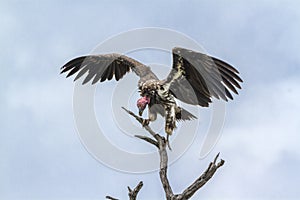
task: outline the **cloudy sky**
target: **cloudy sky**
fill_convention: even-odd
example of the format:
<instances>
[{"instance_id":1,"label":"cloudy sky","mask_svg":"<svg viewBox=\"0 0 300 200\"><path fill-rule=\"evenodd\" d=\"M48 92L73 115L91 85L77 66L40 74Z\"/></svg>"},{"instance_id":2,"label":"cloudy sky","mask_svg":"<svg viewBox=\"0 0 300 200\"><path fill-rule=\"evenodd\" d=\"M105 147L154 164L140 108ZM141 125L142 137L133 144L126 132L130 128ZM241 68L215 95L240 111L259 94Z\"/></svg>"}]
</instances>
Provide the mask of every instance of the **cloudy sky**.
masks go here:
<instances>
[{"instance_id":1,"label":"cloudy sky","mask_svg":"<svg viewBox=\"0 0 300 200\"><path fill-rule=\"evenodd\" d=\"M174 191L179 193L199 176L218 151L226 162L209 183L196 194L194 199L299 199L300 165L300 119L299 115L300 83L300 25L300 3L296 1L169 1L87 1L83 2L71 1L2 1L0 3L0 42L1 46L0 115L0 199L47 199L51 200L66 199L103 199L107 194L123 199L127 198L127 185L133 186L143 179L144 186L139 195L141 199L160 199L163 193L157 172L140 173L136 174L121 172L104 165L93 157L82 144L76 128L73 112L73 97L74 83L59 74L59 68L71 58L89 53L100 43L116 34L137 28L152 27L165 28L183 33L202 45L208 53L228 61L238 68L244 81L240 95L226 106L226 118L221 137L211 153L203 159L199 159L199 153L205 133L201 128L206 126L205 119L201 124L195 140L182 157L172 164L169 169L170 180ZM112 131L113 136L107 136L109 140L123 148L127 146L138 146L129 151L153 152L155 149L128 136ZM114 83L109 83L97 88L95 108L99 121L111 115L109 103L99 98L99 94L115 87ZM149 55L135 54L139 60L146 63L159 63L171 65L170 54L148 52ZM103 131L115 130L116 124L108 123L103 127Z\"/></svg>"}]
</instances>

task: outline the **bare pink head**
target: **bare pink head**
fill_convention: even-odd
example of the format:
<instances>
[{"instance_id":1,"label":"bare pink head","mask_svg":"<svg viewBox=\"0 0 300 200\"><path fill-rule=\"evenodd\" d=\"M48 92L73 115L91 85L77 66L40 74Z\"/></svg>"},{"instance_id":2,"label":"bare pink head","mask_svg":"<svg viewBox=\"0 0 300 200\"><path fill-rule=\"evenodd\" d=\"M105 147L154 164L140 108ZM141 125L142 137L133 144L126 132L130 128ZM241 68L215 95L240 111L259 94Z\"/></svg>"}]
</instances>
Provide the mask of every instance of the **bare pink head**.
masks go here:
<instances>
[{"instance_id":1,"label":"bare pink head","mask_svg":"<svg viewBox=\"0 0 300 200\"><path fill-rule=\"evenodd\" d=\"M146 107L150 102L150 98L145 96L143 97L139 99L138 98L137 105L137 106L139 110L139 115L141 116L143 112Z\"/></svg>"}]
</instances>

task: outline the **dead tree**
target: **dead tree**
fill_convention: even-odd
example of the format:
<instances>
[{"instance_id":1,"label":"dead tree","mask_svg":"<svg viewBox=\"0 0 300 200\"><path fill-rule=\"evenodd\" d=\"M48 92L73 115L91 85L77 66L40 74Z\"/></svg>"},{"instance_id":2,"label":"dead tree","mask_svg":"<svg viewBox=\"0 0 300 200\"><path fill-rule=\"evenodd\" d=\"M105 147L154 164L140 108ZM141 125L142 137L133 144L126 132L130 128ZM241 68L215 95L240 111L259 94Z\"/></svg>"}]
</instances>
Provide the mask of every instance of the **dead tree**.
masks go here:
<instances>
[{"instance_id":1,"label":"dead tree","mask_svg":"<svg viewBox=\"0 0 300 200\"><path fill-rule=\"evenodd\" d=\"M162 136L154 132L148 125L144 125L144 119L136 115L132 112L123 107L122 107L126 112L134 117L138 122L142 124L145 129L151 134L152 138L145 136L136 135L134 136L145 141L157 147L160 158L160 168L159 172L160 178L165 194L166 200L186 200L191 198L195 193L197 191L202 187L210 180L220 166L221 167L226 162L221 159L217 164L217 160L219 156L219 152L214 159L209 165L207 169L203 172L204 173L180 194L174 194L169 182L167 175L168 161L168 156L167 151L168 143L166 139ZM129 192L128 194L130 200L136 200L138 192L139 192L143 185L142 180L133 190L128 187ZM110 196L106 196L107 199L118 200Z\"/></svg>"}]
</instances>

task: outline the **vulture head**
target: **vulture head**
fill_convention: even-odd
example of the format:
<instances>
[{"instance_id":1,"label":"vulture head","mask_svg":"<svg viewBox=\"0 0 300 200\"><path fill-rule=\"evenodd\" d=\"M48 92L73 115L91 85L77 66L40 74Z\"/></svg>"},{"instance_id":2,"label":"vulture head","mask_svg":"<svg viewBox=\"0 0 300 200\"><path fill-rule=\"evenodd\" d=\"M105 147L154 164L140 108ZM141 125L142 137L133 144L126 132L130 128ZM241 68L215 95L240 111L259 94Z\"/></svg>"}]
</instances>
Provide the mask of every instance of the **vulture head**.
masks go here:
<instances>
[{"instance_id":1,"label":"vulture head","mask_svg":"<svg viewBox=\"0 0 300 200\"><path fill-rule=\"evenodd\" d=\"M139 115L142 116L142 114L147 105L150 103L150 98L146 96L141 97L143 98L138 99L137 104L137 106L139 110Z\"/></svg>"}]
</instances>

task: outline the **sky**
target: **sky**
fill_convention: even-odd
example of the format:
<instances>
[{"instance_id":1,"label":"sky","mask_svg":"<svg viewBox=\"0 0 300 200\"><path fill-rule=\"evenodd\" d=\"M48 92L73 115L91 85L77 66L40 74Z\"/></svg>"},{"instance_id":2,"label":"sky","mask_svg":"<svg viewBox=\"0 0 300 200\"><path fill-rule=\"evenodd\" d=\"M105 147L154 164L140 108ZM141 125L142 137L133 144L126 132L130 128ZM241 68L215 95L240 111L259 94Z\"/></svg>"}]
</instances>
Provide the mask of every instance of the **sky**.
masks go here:
<instances>
[{"instance_id":1,"label":"sky","mask_svg":"<svg viewBox=\"0 0 300 200\"><path fill-rule=\"evenodd\" d=\"M127 198L127 185L134 187L140 180L144 180L144 186L139 194L140 199L162 199L163 192L157 171L144 173L130 173L112 169L95 159L81 142L74 119L73 100L74 82L59 75L59 68L71 58L90 53L99 44L115 35L137 28L153 27L164 28L182 33L203 46L207 53L230 62L239 70L244 82L239 95L234 100L226 104L226 117L221 136L211 152L204 159L199 159L199 152L205 135L203 131L210 121L205 119L206 113L199 109L202 114L200 126L193 142L180 158L169 167L170 182L174 191L180 193L202 173L217 153L221 152L221 158L225 160L225 164L206 185L195 194L194 199L299 199L300 165L300 123L298 114L300 94L300 41L298 37L300 33L300 3L296 1L232 1L84 1L2 1L0 3L0 63L1 67L0 94L0 158L0 199L21 200L101 199L108 195L123 199ZM141 152L156 152L153 147L118 132L115 122L102 124L111 114L109 101L101 98L102 93L116 87L116 81L97 86L95 108L97 119L111 142L136 153ZM146 51L139 54L130 54L144 63L161 63L171 66L171 59L168 54ZM111 153L104 151L107 156Z\"/></svg>"}]
</instances>

